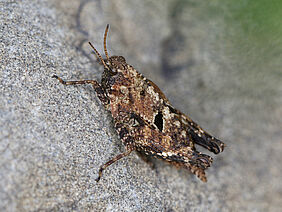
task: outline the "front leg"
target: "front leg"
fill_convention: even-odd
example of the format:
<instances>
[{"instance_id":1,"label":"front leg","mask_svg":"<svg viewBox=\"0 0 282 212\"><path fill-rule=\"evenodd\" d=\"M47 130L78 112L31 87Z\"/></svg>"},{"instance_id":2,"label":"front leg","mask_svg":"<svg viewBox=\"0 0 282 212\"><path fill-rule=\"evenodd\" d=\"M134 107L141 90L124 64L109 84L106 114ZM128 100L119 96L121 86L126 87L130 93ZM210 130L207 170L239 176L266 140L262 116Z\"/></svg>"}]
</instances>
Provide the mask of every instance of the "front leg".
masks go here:
<instances>
[{"instance_id":1,"label":"front leg","mask_svg":"<svg viewBox=\"0 0 282 212\"><path fill-rule=\"evenodd\" d=\"M92 84L93 87L96 92L98 97L106 109L108 107L109 103L110 102L108 97L107 97L106 93L101 85L95 80L89 80L71 81L65 81L63 80L59 77L55 75L53 75L52 78L58 79L60 83L61 83L65 85L69 85L86 84Z\"/></svg>"}]
</instances>

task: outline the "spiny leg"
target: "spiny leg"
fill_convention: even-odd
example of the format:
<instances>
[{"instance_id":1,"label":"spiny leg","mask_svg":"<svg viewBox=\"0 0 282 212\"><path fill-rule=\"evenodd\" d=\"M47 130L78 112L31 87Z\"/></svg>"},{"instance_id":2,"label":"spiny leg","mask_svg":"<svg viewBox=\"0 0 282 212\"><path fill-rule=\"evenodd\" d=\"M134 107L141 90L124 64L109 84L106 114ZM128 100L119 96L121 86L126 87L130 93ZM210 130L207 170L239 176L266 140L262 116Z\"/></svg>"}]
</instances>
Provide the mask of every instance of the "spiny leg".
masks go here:
<instances>
[{"instance_id":1,"label":"spiny leg","mask_svg":"<svg viewBox=\"0 0 282 212\"><path fill-rule=\"evenodd\" d=\"M189 168L193 174L195 174L198 178L204 182L207 182L207 180L204 169L198 167L192 166L189 167Z\"/></svg>"},{"instance_id":2,"label":"spiny leg","mask_svg":"<svg viewBox=\"0 0 282 212\"><path fill-rule=\"evenodd\" d=\"M65 85L70 85L85 84L91 84L96 87L98 85L99 87L99 83L95 80L87 80L71 81L65 81L59 77L55 75L53 75L52 78L58 79L60 83L64 84Z\"/></svg>"},{"instance_id":3,"label":"spiny leg","mask_svg":"<svg viewBox=\"0 0 282 212\"><path fill-rule=\"evenodd\" d=\"M128 149L127 151L116 156L110 160L100 167L99 172L99 176L96 180L97 182L101 179L102 173L106 168L115 162L123 158L124 157L128 156L133 150L132 149Z\"/></svg>"},{"instance_id":4,"label":"spiny leg","mask_svg":"<svg viewBox=\"0 0 282 212\"><path fill-rule=\"evenodd\" d=\"M96 92L98 97L105 107L107 108L108 103L109 105L109 100L104 91L104 90L100 84L95 80L89 80L71 81L65 81L59 77L55 75L53 75L52 78L58 79L60 83L64 84L65 85L76 85L81 84L79 85L86 84L92 84L93 87Z\"/></svg>"},{"instance_id":5,"label":"spiny leg","mask_svg":"<svg viewBox=\"0 0 282 212\"><path fill-rule=\"evenodd\" d=\"M191 158L190 159L189 164L202 169L206 169L206 168L210 167L213 161L213 158L208 155L202 153L197 151L194 151L192 154Z\"/></svg>"},{"instance_id":6,"label":"spiny leg","mask_svg":"<svg viewBox=\"0 0 282 212\"><path fill-rule=\"evenodd\" d=\"M205 173L205 168L206 170L210 166L213 161L212 157L211 157L208 155L201 153L197 151L194 151L188 165L188 167L191 171L194 174L204 182L207 182L207 179Z\"/></svg>"}]
</instances>

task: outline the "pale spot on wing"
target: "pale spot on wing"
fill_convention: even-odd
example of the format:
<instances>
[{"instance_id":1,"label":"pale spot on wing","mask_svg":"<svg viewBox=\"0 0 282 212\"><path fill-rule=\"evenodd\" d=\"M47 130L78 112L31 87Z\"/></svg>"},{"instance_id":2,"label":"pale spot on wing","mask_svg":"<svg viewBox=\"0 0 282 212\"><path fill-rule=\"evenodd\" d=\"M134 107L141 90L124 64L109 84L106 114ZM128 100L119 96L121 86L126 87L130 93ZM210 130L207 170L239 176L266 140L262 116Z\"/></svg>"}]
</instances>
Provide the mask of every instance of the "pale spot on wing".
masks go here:
<instances>
[{"instance_id":1,"label":"pale spot on wing","mask_svg":"<svg viewBox=\"0 0 282 212\"><path fill-rule=\"evenodd\" d=\"M172 156L174 154L171 152L167 152L168 157L169 156Z\"/></svg>"},{"instance_id":2,"label":"pale spot on wing","mask_svg":"<svg viewBox=\"0 0 282 212\"><path fill-rule=\"evenodd\" d=\"M174 124L178 127L182 126L181 125L179 121L175 121Z\"/></svg>"},{"instance_id":3,"label":"pale spot on wing","mask_svg":"<svg viewBox=\"0 0 282 212\"><path fill-rule=\"evenodd\" d=\"M125 86L121 85L120 88L120 92L123 94L128 94L128 88Z\"/></svg>"},{"instance_id":4,"label":"pale spot on wing","mask_svg":"<svg viewBox=\"0 0 282 212\"><path fill-rule=\"evenodd\" d=\"M164 119L165 119L169 120L171 116L170 112L168 107L164 107L163 110L163 115Z\"/></svg>"},{"instance_id":5,"label":"pale spot on wing","mask_svg":"<svg viewBox=\"0 0 282 212\"><path fill-rule=\"evenodd\" d=\"M155 97L156 101L159 101L159 94L156 92L155 91L153 86L148 86L147 90L148 94L154 97Z\"/></svg>"}]
</instances>

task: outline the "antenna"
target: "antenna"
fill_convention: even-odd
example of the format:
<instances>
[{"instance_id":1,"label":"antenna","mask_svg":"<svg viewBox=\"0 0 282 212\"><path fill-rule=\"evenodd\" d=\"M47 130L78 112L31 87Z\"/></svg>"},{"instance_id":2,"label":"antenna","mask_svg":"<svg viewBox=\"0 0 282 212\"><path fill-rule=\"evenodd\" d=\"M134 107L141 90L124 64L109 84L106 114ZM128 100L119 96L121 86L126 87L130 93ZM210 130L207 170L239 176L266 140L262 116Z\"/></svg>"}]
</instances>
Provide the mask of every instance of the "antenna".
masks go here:
<instances>
[{"instance_id":1,"label":"antenna","mask_svg":"<svg viewBox=\"0 0 282 212\"><path fill-rule=\"evenodd\" d=\"M109 60L109 58L106 46L106 40L109 28L109 24L107 24L104 35L104 50L107 60Z\"/></svg>"},{"instance_id":2,"label":"antenna","mask_svg":"<svg viewBox=\"0 0 282 212\"><path fill-rule=\"evenodd\" d=\"M103 64L105 68L106 68L109 70L111 69L108 67L103 59L99 53L96 49L92 44L91 42L88 42L90 46L91 46L95 53Z\"/></svg>"}]
</instances>

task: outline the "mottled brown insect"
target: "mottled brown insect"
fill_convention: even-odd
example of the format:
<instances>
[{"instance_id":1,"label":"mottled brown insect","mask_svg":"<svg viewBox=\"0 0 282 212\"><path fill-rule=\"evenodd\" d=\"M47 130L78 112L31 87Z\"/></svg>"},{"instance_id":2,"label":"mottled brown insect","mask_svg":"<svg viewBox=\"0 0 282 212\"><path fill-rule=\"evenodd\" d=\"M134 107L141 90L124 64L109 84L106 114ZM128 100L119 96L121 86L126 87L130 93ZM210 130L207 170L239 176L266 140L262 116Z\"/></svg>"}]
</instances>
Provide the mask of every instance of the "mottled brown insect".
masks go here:
<instances>
[{"instance_id":1,"label":"mottled brown insect","mask_svg":"<svg viewBox=\"0 0 282 212\"><path fill-rule=\"evenodd\" d=\"M217 154L223 151L225 144L209 134L187 116L173 107L166 97L154 83L135 70L132 66L127 63L124 57L120 56L113 56L109 57L106 48L106 39L109 25L107 25L104 36L104 48L106 59L103 59L93 45L89 42L97 57L102 63L104 67L101 83L94 80L70 81L65 81L56 75L52 76L57 79L63 84L67 85L86 84L91 84L96 92L98 97L105 107L111 114L114 120L116 130L126 148L125 152L116 156L100 167L99 176L96 180L99 181L102 175L103 170L116 161L128 155L134 150L141 153L163 159L174 165L188 169L206 183L205 169L211 165L212 161L211 157L196 150L195 144L201 145L213 153Z\"/></svg>"}]
</instances>

